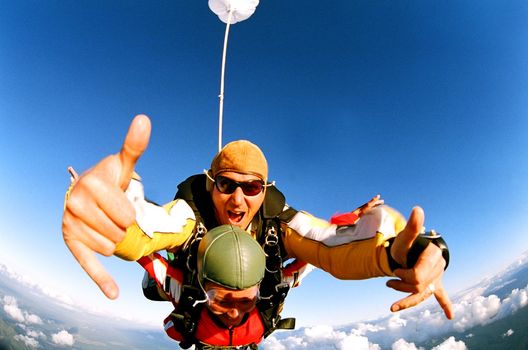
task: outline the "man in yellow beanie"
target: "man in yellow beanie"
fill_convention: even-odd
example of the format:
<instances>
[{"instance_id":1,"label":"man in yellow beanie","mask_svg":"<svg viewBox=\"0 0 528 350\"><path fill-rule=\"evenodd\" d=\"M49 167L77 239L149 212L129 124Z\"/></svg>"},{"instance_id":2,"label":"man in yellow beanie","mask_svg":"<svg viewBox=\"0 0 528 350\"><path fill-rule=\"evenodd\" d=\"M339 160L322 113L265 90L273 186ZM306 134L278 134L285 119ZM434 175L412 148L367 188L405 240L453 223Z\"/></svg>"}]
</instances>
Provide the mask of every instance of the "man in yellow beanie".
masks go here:
<instances>
[{"instance_id":1,"label":"man in yellow beanie","mask_svg":"<svg viewBox=\"0 0 528 350\"><path fill-rule=\"evenodd\" d=\"M132 123L120 152L104 159L73 182L66 196L63 224L63 238L72 253L87 273L109 298L117 298L118 292L117 285L96 258L94 252L108 256L114 254L126 260L138 260L158 250L165 250L179 254L186 249L197 234L221 225L228 224L243 229L261 242L267 254L267 270L280 272L268 278L276 281L275 289L283 285L294 286L307 267L303 262L316 266L341 279L361 279L382 276L394 276L386 285L410 295L394 303L390 311L398 311L417 305L433 294L449 319L453 317L451 302L442 284L443 273L448 263L448 250L440 237L419 235L423 228L424 214L421 208L415 206L407 222L393 209L386 206L376 206L348 224L333 224L287 206L282 195L268 180L268 164L260 148L247 141L235 141L225 146L215 157L205 175L193 176L180 185L176 199L161 208L145 200L142 186L134 175L135 164L148 145L151 126L148 117L140 115ZM290 258L298 259L300 263L293 273L281 263ZM273 325L278 319L276 306L270 317ZM269 291L261 287L261 293Z\"/></svg>"}]
</instances>

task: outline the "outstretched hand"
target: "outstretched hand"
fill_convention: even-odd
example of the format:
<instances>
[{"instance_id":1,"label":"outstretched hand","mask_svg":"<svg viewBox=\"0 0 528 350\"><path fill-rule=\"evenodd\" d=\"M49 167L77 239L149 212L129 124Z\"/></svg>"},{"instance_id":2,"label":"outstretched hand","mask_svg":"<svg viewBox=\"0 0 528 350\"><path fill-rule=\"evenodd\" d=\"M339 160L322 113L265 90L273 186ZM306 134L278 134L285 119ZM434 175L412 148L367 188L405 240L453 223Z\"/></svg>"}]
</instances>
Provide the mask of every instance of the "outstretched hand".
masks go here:
<instances>
[{"instance_id":1,"label":"outstretched hand","mask_svg":"<svg viewBox=\"0 0 528 350\"><path fill-rule=\"evenodd\" d=\"M361 206L352 212L359 217L372 209L377 206L385 204L383 199L381 199L381 195L378 194L366 203Z\"/></svg>"},{"instance_id":2,"label":"outstretched hand","mask_svg":"<svg viewBox=\"0 0 528 350\"><path fill-rule=\"evenodd\" d=\"M398 301L391 306L391 311L395 312L415 306L434 295L445 314L448 319L452 319L454 316L453 308L449 297L442 284L442 278L446 262L443 258L440 248L433 244L429 244L419 257L414 267L395 269L394 274L400 279L392 279L387 282L387 286L396 290L412 294ZM422 229L424 221L424 211L419 207L415 207L412 211L406 226L395 239L391 249L391 254L394 260L402 266L407 267L407 255L414 241L419 235Z\"/></svg>"},{"instance_id":3,"label":"outstretched hand","mask_svg":"<svg viewBox=\"0 0 528 350\"><path fill-rule=\"evenodd\" d=\"M101 160L97 165L78 177L72 174L73 180L73 187L66 202L62 223L63 237L66 244L81 266L108 298L113 299L117 298L119 291L117 284L97 259L95 253L110 256L114 253L116 244L123 240L128 226L132 225L135 220L135 210L124 194L133 174L135 165L139 158L147 147L150 138L151 126L149 118L144 115L137 115L132 122L120 151Z\"/></svg>"}]
</instances>

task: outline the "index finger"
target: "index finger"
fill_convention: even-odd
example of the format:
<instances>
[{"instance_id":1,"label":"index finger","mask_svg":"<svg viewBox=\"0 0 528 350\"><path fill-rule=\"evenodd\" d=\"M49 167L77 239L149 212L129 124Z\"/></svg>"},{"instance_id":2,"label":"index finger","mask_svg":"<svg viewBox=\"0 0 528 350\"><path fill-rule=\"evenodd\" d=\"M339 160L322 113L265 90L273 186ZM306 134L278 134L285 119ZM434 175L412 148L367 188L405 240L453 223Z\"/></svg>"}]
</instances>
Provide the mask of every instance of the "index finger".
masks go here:
<instances>
[{"instance_id":1,"label":"index finger","mask_svg":"<svg viewBox=\"0 0 528 350\"><path fill-rule=\"evenodd\" d=\"M421 303L431 296L430 292L429 291L429 295L427 291L421 291L423 292L414 293L404 298L399 300L393 304L391 306L391 312L395 312L407 309L415 306Z\"/></svg>"},{"instance_id":2,"label":"index finger","mask_svg":"<svg viewBox=\"0 0 528 350\"><path fill-rule=\"evenodd\" d=\"M119 290L117 285L113 279L105 269L92 251L81 242L76 240L71 240L66 243L71 252L84 270L97 285L105 295L107 297L112 300L117 298L119 294Z\"/></svg>"}]
</instances>

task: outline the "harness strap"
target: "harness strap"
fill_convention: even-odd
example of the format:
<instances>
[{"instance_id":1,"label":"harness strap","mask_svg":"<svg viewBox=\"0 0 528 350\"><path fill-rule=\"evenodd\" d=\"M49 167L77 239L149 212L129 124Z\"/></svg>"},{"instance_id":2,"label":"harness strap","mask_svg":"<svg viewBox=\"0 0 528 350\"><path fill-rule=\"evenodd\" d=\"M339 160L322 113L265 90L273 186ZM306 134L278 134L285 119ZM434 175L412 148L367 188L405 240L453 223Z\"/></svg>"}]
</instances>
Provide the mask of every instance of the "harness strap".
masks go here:
<instances>
[{"instance_id":1,"label":"harness strap","mask_svg":"<svg viewBox=\"0 0 528 350\"><path fill-rule=\"evenodd\" d=\"M257 306L262 318L265 328L264 338L268 337L271 333L278 329L295 329L295 318L281 319L280 313L290 288L289 283L283 283L283 274L282 269L283 261L282 257L286 255L280 239L281 229L281 218L277 216L273 218L264 219L263 226L265 225L266 229L260 240L266 255L266 269L265 276L260 288L261 298ZM291 219L296 212L293 208L292 210L283 212Z\"/></svg>"},{"instance_id":2,"label":"harness strap","mask_svg":"<svg viewBox=\"0 0 528 350\"><path fill-rule=\"evenodd\" d=\"M182 335L183 339L180 343L180 347L187 349L192 345L197 343L195 336L200 314L204 303L196 303L203 298L203 293L201 289L190 285L184 285L182 288L182 293L176 309L170 315L174 325L174 328Z\"/></svg>"}]
</instances>

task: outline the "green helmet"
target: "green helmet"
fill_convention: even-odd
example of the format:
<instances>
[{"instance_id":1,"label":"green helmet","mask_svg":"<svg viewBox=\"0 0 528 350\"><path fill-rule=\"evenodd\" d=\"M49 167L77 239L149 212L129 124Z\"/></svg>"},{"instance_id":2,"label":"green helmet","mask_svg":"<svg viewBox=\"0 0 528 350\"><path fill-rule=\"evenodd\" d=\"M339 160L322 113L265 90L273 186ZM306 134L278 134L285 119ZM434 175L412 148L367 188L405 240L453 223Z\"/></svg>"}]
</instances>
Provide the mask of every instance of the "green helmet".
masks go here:
<instances>
[{"instance_id":1,"label":"green helmet","mask_svg":"<svg viewBox=\"0 0 528 350\"><path fill-rule=\"evenodd\" d=\"M228 225L222 225L207 232L199 244L197 258L197 267L198 277L202 286L207 280L230 289L241 290L251 287L259 283L263 279L266 265L264 252L259 243L246 232L236 226Z\"/></svg>"}]
</instances>

